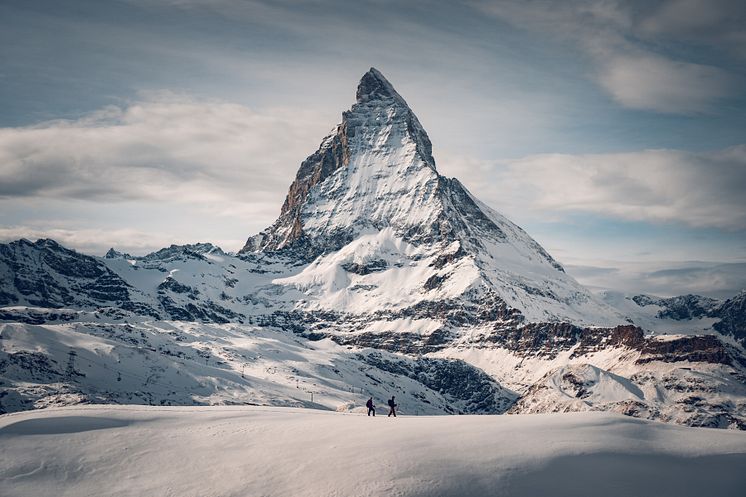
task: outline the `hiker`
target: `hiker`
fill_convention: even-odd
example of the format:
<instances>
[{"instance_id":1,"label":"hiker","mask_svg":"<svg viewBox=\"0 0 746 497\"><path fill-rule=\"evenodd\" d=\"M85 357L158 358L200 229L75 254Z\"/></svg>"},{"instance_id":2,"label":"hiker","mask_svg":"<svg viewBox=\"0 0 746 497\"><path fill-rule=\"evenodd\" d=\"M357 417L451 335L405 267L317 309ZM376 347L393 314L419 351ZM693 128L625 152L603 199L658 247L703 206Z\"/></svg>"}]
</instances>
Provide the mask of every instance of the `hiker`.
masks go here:
<instances>
[{"instance_id":1,"label":"hiker","mask_svg":"<svg viewBox=\"0 0 746 497\"><path fill-rule=\"evenodd\" d=\"M393 396L388 400L388 404L390 408L388 415L389 418L392 414L395 418L396 416L396 410L397 405L395 402L395 397Z\"/></svg>"},{"instance_id":2,"label":"hiker","mask_svg":"<svg viewBox=\"0 0 746 497\"><path fill-rule=\"evenodd\" d=\"M368 413L367 411L368 416L371 416L371 412L373 417L375 417L375 407L373 402L373 398L371 396L366 403L366 406L368 410Z\"/></svg>"}]
</instances>

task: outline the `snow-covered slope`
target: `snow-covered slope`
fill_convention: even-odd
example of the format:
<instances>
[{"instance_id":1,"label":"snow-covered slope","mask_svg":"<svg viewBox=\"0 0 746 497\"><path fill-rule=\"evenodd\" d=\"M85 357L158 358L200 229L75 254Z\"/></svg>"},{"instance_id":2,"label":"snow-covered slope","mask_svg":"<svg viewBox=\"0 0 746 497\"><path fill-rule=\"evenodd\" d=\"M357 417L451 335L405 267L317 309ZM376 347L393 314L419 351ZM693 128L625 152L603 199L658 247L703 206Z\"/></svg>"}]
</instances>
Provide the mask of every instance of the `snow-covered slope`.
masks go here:
<instances>
[{"instance_id":1,"label":"snow-covered slope","mask_svg":"<svg viewBox=\"0 0 746 497\"><path fill-rule=\"evenodd\" d=\"M546 415L369 418L364 415L332 413L302 409L241 407L195 408L89 406L31 412L0 417L0 484L5 497L177 495L183 497L212 495L311 496L513 496L588 496L625 497L632 495L664 497L741 496L746 485L746 434L678 427L602 413Z\"/></svg>"},{"instance_id":2,"label":"snow-covered slope","mask_svg":"<svg viewBox=\"0 0 746 497\"><path fill-rule=\"evenodd\" d=\"M211 325L187 322L129 320L125 322L103 322L96 313L79 313L74 321L40 324L0 323L0 413L76 403L109 403L167 405L243 405L304 406L330 410L361 409L370 395L383 406L385 399L396 394L403 412L413 414L481 413L503 413L512 405L518 395L501 386L480 370L458 359L414 358L366 349L350 350L329 340L311 341L280 330L240 324Z\"/></svg>"},{"instance_id":3,"label":"snow-covered slope","mask_svg":"<svg viewBox=\"0 0 746 497\"><path fill-rule=\"evenodd\" d=\"M743 428L745 419L739 418L737 412L727 413L720 408L724 405L742 404L737 410L743 411L743 399L746 395L746 387L743 376L735 378L728 375L728 369L718 365L699 366L695 372L689 367L673 366L660 364L643 366L628 377L618 375L586 363L577 362L554 369L534 384L529 389L512 408L511 412L526 413L593 411L606 411L694 426L703 426L721 428Z\"/></svg>"},{"instance_id":4,"label":"snow-covered slope","mask_svg":"<svg viewBox=\"0 0 746 497\"><path fill-rule=\"evenodd\" d=\"M724 344L717 337L645 338L639 329L594 330L572 329L561 335L553 327L499 340L478 334L427 353L427 347L414 347L403 330L417 328L426 337L436 320L406 320L372 324L349 337L330 339L291 330L301 325L289 322L288 329L235 323L209 324L180 321L157 321L130 316L117 320L100 312L16 308L14 314L42 324L15 321L0 324L0 412L82 403L127 403L165 405L205 405L248 404L309 407L348 411L361 409L369 395L379 403L395 393L403 412L413 414L481 413L610 410L630 415L690 425L746 429L746 362L735 346ZM360 345L346 346L345 339L354 341L367 332L382 337L375 350Z\"/></svg>"},{"instance_id":5,"label":"snow-covered slope","mask_svg":"<svg viewBox=\"0 0 746 497\"><path fill-rule=\"evenodd\" d=\"M716 336L643 336L642 331L631 326L609 330L568 330L567 334L544 335L540 329L531 334L500 341L491 346L464 343L432 353L433 357L458 358L483 370L505 387L521 395L509 412L524 413L586 411L612 411L632 416L694 426L721 428L746 429L746 363L740 347L724 343Z\"/></svg>"}]
</instances>

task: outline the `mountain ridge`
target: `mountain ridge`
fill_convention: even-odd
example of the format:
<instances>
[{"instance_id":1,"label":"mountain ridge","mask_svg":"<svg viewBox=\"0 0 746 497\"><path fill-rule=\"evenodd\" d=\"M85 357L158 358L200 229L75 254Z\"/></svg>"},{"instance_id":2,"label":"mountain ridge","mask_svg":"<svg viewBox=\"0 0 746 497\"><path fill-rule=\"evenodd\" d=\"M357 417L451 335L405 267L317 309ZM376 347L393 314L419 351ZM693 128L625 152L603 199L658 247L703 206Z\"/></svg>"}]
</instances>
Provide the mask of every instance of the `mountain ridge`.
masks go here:
<instances>
[{"instance_id":1,"label":"mountain ridge","mask_svg":"<svg viewBox=\"0 0 746 497\"><path fill-rule=\"evenodd\" d=\"M342 304L369 301L379 308L393 303L376 290L376 275L350 276L341 269L366 259L384 260L392 255L391 265L383 271L393 277L394 267L420 266L417 271L403 269L410 290L398 293L397 301L416 304L424 294L438 293L440 298L494 295L532 321L570 321L609 326L624 323L624 318L596 298L564 271L563 267L522 229L478 200L456 178L446 178L437 172L430 139L412 109L380 72L372 67L360 80L354 105L342 114L342 121L322 142L318 150L303 161L289 190L278 219L268 228L247 240L239 255L282 255L311 264L301 274L277 281L304 291L317 287L312 293L320 297L309 303L310 309L329 309ZM420 260L431 258L431 271L405 253L393 254L386 247L399 247ZM356 241L367 236L371 242L364 248ZM341 253L348 253L348 259L336 261Z\"/></svg>"}]
</instances>

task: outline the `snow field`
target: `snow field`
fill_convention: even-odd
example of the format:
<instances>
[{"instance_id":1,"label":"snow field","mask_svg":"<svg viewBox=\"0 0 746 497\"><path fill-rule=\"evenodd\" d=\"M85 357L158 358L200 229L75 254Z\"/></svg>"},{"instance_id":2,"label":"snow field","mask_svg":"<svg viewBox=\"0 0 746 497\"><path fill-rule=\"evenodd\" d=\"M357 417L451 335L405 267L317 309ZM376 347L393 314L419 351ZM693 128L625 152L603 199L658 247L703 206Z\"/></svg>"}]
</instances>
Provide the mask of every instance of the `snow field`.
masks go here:
<instances>
[{"instance_id":1,"label":"snow field","mask_svg":"<svg viewBox=\"0 0 746 497\"><path fill-rule=\"evenodd\" d=\"M478 495L513 496L564 495L643 496L741 496L746 485L746 433L680 427L604 413L578 413L558 415L378 417L290 408L212 407L81 406L0 416L0 485L4 496L181 496L379 496L463 496Z\"/></svg>"}]
</instances>

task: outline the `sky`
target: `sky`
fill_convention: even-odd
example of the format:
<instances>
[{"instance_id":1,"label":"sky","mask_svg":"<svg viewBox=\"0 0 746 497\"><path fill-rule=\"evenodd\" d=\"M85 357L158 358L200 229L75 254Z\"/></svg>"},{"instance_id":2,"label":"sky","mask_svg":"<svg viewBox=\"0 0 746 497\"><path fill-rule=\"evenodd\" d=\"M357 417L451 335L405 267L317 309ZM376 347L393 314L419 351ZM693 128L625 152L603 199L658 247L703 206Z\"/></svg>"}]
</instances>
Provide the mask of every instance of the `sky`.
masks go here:
<instances>
[{"instance_id":1,"label":"sky","mask_svg":"<svg viewBox=\"0 0 746 497\"><path fill-rule=\"evenodd\" d=\"M140 255L173 243L212 242L230 251L275 220L296 170L353 103L356 84L370 66L381 70L411 106L430 135L439 172L460 179L474 194L524 228L578 279L591 288L668 296L693 292L723 298L746 288L746 26L746 2L725 0L601 1L570 0L436 1L82 0L50 1L2 0L0 12L0 240L49 237L80 251L100 255L110 247Z\"/></svg>"}]
</instances>

